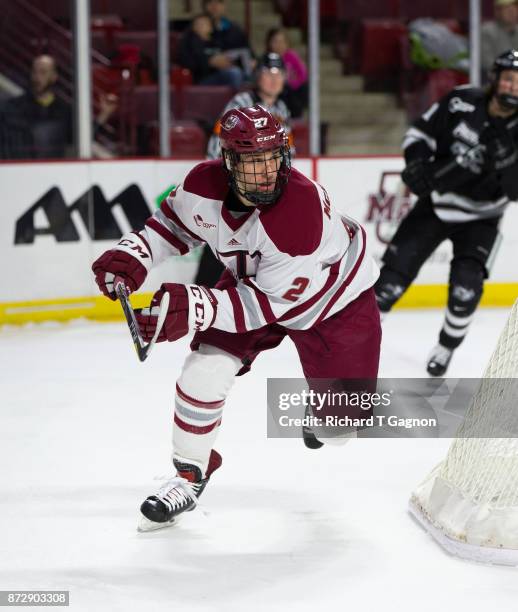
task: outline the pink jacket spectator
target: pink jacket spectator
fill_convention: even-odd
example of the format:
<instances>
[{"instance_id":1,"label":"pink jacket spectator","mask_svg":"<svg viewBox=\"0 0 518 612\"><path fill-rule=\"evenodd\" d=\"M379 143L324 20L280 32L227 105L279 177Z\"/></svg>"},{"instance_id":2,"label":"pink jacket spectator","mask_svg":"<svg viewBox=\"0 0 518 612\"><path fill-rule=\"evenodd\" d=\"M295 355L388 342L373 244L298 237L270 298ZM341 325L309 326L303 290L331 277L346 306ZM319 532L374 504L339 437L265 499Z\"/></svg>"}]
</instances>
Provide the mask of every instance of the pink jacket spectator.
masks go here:
<instances>
[{"instance_id":1,"label":"pink jacket spectator","mask_svg":"<svg viewBox=\"0 0 518 612\"><path fill-rule=\"evenodd\" d=\"M287 83L291 89L297 89L302 85L307 82L307 70L304 63L296 51L292 49L289 49L281 56L286 66L287 74Z\"/></svg>"}]
</instances>

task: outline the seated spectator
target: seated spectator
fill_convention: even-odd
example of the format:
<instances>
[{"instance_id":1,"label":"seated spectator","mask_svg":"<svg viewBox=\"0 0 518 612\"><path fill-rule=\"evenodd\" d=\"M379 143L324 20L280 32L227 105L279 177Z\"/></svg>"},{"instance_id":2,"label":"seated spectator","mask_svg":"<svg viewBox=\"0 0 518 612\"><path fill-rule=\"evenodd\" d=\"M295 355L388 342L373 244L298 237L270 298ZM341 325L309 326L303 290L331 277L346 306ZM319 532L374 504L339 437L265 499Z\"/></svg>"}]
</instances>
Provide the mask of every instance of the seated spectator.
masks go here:
<instances>
[{"instance_id":1,"label":"seated spectator","mask_svg":"<svg viewBox=\"0 0 518 612\"><path fill-rule=\"evenodd\" d=\"M180 65L190 70L193 76L194 83L202 85L229 85L238 89L243 81L243 73L241 69L233 64L232 60L223 53L212 37L213 31L213 25L209 15L201 14L193 18L191 25L182 36L179 52L179 61Z\"/></svg>"},{"instance_id":2,"label":"seated spectator","mask_svg":"<svg viewBox=\"0 0 518 612\"><path fill-rule=\"evenodd\" d=\"M73 122L71 107L53 93L58 77L57 67L54 58L48 55L40 55L33 60L30 77L31 87L29 92L7 100L0 109L0 157L5 158L62 158L66 156L66 148L73 143ZM100 98L100 110L94 125L94 134L105 125L117 106L117 97L112 94L104 95Z\"/></svg>"},{"instance_id":3,"label":"seated spectator","mask_svg":"<svg viewBox=\"0 0 518 612\"><path fill-rule=\"evenodd\" d=\"M202 0L203 11L211 18L214 29L212 37L215 44L231 59L238 62L244 73L245 79L251 78L255 64L254 54L252 50L247 36L240 26L230 20L225 16L226 6L224 0Z\"/></svg>"},{"instance_id":4,"label":"seated spectator","mask_svg":"<svg viewBox=\"0 0 518 612\"><path fill-rule=\"evenodd\" d=\"M494 0L494 10L495 20L482 24L481 33L481 58L482 80L486 82L495 57L509 49L518 48L518 2L515 0Z\"/></svg>"},{"instance_id":5,"label":"seated spectator","mask_svg":"<svg viewBox=\"0 0 518 612\"><path fill-rule=\"evenodd\" d=\"M297 118L301 116L308 103L308 77L306 65L295 50L290 47L289 40L286 31L281 28L274 28L268 31L266 42L266 52L280 55L286 67L286 82L285 89L282 96L286 103L290 111L293 118Z\"/></svg>"}]
</instances>

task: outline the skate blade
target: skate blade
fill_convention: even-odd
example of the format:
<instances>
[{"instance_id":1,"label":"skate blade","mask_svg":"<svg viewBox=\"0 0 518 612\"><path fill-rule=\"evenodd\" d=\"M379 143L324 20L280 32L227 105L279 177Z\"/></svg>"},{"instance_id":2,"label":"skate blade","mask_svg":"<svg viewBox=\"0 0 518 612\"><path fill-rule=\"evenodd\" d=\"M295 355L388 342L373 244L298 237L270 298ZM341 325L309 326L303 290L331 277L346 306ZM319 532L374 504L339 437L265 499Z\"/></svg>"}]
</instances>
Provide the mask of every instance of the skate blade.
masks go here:
<instances>
[{"instance_id":1,"label":"skate blade","mask_svg":"<svg viewBox=\"0 0 518 612\"><path fill-rule=\"evenodd\" d=\"M143 533L160 530L177 524L180 517L177 517L168 522L160 523L148 519L142 515L139 523L137 527L137 532Z\"/></svg>"}]
</instances>

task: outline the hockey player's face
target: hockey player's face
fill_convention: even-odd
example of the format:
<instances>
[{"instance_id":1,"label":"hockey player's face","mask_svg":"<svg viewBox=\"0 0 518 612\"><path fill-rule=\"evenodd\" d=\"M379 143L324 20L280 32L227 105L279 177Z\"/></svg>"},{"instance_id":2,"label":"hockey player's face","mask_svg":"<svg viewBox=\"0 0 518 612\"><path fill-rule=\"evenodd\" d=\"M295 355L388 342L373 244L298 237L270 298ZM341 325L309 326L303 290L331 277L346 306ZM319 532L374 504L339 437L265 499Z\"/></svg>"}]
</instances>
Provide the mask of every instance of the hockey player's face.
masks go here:
<instances>
[{"instance_id":1,"label":"hockey player's face","mask_svg":"<svg viewBox=\"0 0 518 612\"><path fill-rule=\"evenodd\" d=\"M278 172L281 164L282 159L281 150L278 149L269 151L245 154L241 154L239 162L236 167L236 172L235 176L238 186L242 192L249 192L270 193L275 190Z\"/></svg>"},{"instance_id":2,"label":"hockey player's face","mask_svg":"<svg viewBox=\"0 0 518 612\"><path fill-rule=\"evenodd\" d=\"M510 94L514 96L518 96L518 71L512 70L505 70L501 72L500 77L498 83L497 94Z\"/></svg>"}]
</instances>

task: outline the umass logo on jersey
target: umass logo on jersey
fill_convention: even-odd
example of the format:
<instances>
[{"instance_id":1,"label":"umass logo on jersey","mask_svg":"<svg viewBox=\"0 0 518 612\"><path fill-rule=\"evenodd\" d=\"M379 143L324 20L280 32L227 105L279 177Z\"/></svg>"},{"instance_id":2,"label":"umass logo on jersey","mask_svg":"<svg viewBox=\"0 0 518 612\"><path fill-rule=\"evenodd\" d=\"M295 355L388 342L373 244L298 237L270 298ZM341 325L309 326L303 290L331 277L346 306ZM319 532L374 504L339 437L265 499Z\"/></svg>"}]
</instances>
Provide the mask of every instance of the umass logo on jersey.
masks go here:
<instances>
[{"instance_id":1,"label":"umass logo on jersey","mask_svg":"<svg viewBox=\"0 0 518 612\"><path fill-rule=\"evenodd\" d=\"M134 228L142 228L147 218L152 214L153 210L137 184L131 184L109 201L99 186L95 184L69 205L65 200L59 187L52 187L33 204L16 221L14 245L24 245L34 243L37 236L52 235L58 243L81 241L81 229L93 240L118 240L126 231L126 226ZM157 202L171 191L170 187L157 198ZM46 220L45 227L38 221L43 216ZM79 229L78 223L84 227Z\"/></svg>"},{"instance_id":2,"label":"umass logo on jersey","mask_svg":"<svg viewBox=\"0 0 518 612\"><path fill-rule=\"evenodd\" d=\"M201 215L197 214L193 217L195 222L198 227L202 227L208 229L212 229L216 228L216 225L212 223L205 222L201 216Z\"/></svg>"},{"instance_id":3,"label":"umass logo on jersey","mask_svg":"<svg viewBox=\"0 0 518 612\"><path fill-rule=\"evenodd\" d=\"M374 224L377 238L381 243L388 244L392 238L401 220L407 213L413 205L414 199L407 186L401 181L400 172L390 171L384 171L381 175L378 191L368 195L368 208L366 217L366 221Z\"/></svg>"}]
</instances>

